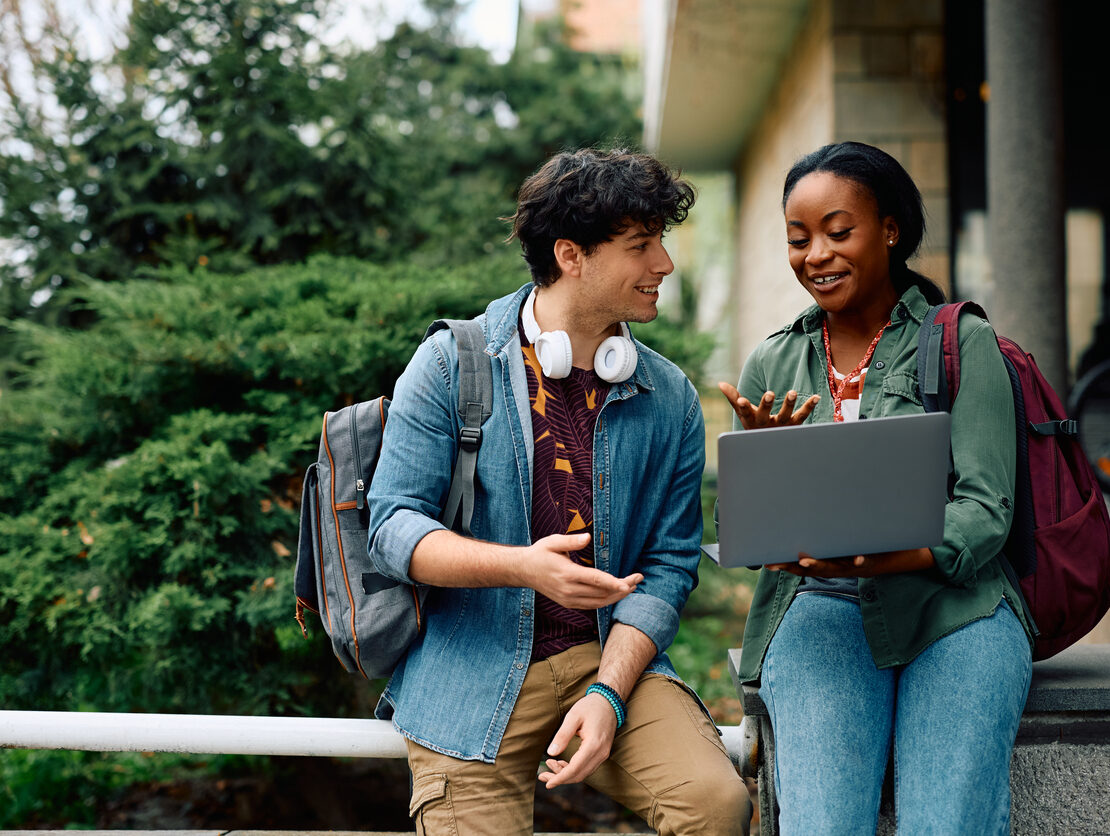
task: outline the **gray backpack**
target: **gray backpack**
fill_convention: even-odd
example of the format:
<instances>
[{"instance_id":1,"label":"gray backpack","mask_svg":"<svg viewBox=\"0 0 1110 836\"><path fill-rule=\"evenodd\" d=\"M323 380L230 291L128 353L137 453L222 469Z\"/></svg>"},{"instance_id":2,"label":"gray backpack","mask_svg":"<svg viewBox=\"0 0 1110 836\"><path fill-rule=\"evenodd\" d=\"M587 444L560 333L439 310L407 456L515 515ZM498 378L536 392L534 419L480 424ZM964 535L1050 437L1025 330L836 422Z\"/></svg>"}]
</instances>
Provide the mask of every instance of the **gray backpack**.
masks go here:
<instances>
[{"instance_id":1,"label":"gray backpack","mask_svg":"<svg viewBox=\"0 0 1110 836\"><path fill-rule=\"evenodd\" d=\"M318 614L336 655L345 670L371 678L388 676L422 628L423 603L428 588L399 582L376 572L368 557L369 512L365 497L378 460L390 399L383 397L325 413L317 462L308 467L303 484L298 551L295 572L296 619L307 637L304 610ZM473 511L476 461L481 439L481 423L492 413L492 375L481 324L478 320L438 320L430 326L424 338L446 327L453 331L458 347L460 376L458 408L462 424L451 486L440 520L450 528L468 536Z\"/></svg>"}]
</instances>

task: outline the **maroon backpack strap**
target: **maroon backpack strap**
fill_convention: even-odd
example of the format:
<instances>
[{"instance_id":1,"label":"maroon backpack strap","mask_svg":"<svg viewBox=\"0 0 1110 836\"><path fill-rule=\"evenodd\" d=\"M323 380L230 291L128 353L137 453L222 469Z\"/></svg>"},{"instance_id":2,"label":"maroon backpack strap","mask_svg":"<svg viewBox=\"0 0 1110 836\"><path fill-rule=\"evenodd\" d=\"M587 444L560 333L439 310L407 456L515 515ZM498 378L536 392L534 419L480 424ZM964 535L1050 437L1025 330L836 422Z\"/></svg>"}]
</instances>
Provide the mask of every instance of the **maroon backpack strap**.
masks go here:
<instances>
[{"instance_id":1,"label":"maroon backpack strap","mask_svg":"<svg viewBox=\"0 0 1110 836\"><path fill-rule=\"evenodd\" d=\"M981 306L974 302L966 301L939 306L933 323L943 325L943 352L946 378L950 395L949 403L953 403L958 392L960 383L960 362L958 321L961 314L965 311L972 313L986 320L987 316Z\"/></svg>"}]
</instances>

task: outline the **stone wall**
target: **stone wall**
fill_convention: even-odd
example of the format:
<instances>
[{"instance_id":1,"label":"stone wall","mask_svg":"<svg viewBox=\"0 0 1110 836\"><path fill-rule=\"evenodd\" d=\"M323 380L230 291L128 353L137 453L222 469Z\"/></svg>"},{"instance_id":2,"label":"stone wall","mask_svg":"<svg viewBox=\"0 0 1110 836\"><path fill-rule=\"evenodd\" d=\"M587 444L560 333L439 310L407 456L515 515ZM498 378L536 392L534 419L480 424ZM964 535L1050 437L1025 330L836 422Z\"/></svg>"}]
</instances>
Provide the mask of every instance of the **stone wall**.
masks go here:
<instances>
[{"instance_id":1,"label":"stone wall","mask_svg":"<svg viewBox=\"0 0 1110 836\"><path fill-rule=\"evenodd\" d=\"M832 29L834 60L835 139L863 141L883 148L902 163L923 193L929 229L915 266L947 289L949 285L949 226L945 99L944 3L940 0L922 0L912 3L892 3L881 0L833 0Z\"/></svg>"}]
</instances>

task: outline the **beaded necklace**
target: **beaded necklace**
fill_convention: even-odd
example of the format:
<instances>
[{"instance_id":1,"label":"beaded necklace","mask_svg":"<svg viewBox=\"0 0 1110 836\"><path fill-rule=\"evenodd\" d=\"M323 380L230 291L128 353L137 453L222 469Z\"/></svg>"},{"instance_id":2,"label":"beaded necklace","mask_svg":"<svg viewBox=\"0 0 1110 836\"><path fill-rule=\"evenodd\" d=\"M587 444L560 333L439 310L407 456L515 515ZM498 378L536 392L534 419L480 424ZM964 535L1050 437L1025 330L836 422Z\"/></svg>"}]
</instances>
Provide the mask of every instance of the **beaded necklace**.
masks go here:
<instances>
[{"instance_id":1,"label":"beaded necklace","mask_svg":"<svg viewBox=\"0 0 1110 836\"><path fill-rule=\"evenodd\" d=\"M876 334L865 354L857 366L838 383L831 359L831 352L827 317L822 322L823 339L827 365L827 375L834 406L834 421L840 422L844 420L842 413L842 402L843 394L850 381L861 373L867 366L886 327L891 324L890 319Z\"/></svg>"}]
</instances>

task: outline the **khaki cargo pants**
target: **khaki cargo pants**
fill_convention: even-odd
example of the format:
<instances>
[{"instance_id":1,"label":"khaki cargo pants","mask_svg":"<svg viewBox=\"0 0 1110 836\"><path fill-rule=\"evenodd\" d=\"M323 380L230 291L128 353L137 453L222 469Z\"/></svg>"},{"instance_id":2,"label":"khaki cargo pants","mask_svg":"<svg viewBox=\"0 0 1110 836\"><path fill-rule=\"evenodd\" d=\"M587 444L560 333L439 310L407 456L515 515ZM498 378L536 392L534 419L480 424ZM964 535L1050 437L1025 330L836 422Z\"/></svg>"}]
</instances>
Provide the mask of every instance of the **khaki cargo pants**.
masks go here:
<instances>
[{"instance_id":1,"label":"khaki cargo pants","mask_svg":"<svg viewBox=\"0 0 1110 836\"><path fill-rule=\"evenodd\" d=\"M644 674L629 698L627 723L618 731L609 758L586 780L588 784L637 813L662 836L674 834L705 836L748 833L752 810L746 787L731 763L713 723L690 692L672 680L657 674ZM431 836L532 834L533 810L539 767L563 717L596 678L601 653L597 641L571 649L530 666L494 764L456 759L408 741L409 764L413 774L411 809L417 833Z\"/></svg>"}]
</instances>

